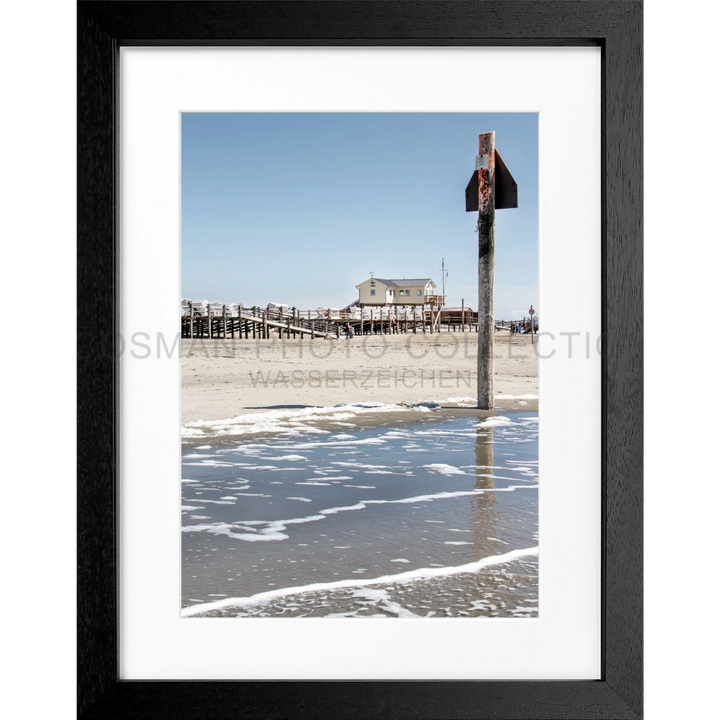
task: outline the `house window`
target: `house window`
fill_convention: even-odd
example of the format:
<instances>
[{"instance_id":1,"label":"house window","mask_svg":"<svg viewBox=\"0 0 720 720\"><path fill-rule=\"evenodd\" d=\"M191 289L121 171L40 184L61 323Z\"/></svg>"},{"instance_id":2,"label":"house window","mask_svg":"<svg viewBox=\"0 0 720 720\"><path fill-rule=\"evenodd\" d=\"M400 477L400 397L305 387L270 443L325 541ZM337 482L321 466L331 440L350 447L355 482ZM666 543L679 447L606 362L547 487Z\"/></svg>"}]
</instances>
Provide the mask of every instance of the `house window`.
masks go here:
<instances>
[{"instance_id":1,"label":"house window","mask_svg":"<svg viewBox=\"0 0 720 720\"><path fill-rule=\"evenodd\" d=\"M374 296L376 293L375 289L371 289L370 292L371 296Z\"/></svg>"},{"instance_id":2,"label":"house window","mask_svg":"<svg viewBox=\"0 0 720 720\"><path fill-rule=\"evenodd\" d=\"M424 290L420 289L416 291L418 296L422 296L423 292L423 291Z\"/></svg>"},{"instance_id":3,"label":"house window","mask_svg":"<svg viewBox=\"0 0 720 720\"><path fill-rule=\"evenodd\" d=\"M389 291L390 296L394 296L394 291L392 290Z\"/></svg>"}]
</instances>

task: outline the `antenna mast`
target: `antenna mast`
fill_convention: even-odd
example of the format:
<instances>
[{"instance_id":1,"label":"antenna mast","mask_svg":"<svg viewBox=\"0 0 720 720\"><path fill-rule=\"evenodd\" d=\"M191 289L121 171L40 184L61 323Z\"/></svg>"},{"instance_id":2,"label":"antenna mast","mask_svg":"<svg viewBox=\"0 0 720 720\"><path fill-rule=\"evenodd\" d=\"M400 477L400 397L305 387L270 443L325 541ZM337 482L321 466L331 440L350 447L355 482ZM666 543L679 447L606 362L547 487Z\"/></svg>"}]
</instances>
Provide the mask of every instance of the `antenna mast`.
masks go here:
<instances>
[{"instance_id":1,"label":"antenna mast","mask_svg":"<svg viewBox=\"0 0 720 720\"><path fill-rule=\"evenodd\" d=\"M448 271L446 270L445 265L444 258L442 258L442 266L441 270L442 276L442 288L443 304L445 304L445 281L446 275Z\"/></svg>"}]
</instances>

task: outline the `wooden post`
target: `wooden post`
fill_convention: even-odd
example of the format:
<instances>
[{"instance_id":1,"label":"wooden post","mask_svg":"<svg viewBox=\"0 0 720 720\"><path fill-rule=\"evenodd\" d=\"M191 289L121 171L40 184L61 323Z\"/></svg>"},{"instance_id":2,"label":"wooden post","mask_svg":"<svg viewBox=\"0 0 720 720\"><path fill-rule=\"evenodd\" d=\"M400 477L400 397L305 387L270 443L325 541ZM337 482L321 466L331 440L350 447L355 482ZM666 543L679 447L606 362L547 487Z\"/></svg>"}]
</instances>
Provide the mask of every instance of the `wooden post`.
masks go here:
<instances>
[{"instance_id":1,"label":"wooden post","mask_svg":"<svg viewBox=\"0 0 720 720\"><path fill-rule=\"evenodd\" d=\"M360 305L360 336L364 335L364 312L363 307L364 306Z\"/></svg>"},{"instance_id":2,"label":"wooden post","mask_svg":"<svg viewBox=\"0 0 720 720\"><path fill-rule=\"evenodd\" d=\"M462 309L461 314L462 332L465 332L465 312L464 297L462 300L462 306L461 304Z\"/></svg>"},{"instance_id":3,"label":"wooden post","mask_svg":"<svg viewBox=\"0 0 720 720\"><path fill-rule=\"evenodd\" d=\"M478 408L488 410L494 408L494 263L495 241L494 237L495 219L495 132L489 132L479 135L479 157L476 164L478 172L478 205L479 209L478 230L479 251L478 266L478 333L477 378Z\"/></svg>"}]
</instances>

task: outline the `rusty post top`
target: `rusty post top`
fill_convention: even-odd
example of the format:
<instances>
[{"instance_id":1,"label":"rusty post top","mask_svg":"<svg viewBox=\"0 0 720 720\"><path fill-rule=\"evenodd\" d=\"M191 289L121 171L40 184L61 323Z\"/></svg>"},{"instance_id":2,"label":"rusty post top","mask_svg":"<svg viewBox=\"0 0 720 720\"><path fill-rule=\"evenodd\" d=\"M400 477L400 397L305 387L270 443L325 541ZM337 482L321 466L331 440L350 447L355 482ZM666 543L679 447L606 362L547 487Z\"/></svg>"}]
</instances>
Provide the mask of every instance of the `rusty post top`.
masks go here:
<instances>
[{"instance_id":1,"label":"rusty post top","mask_svg":"<svg viewBox=\"0 0 720 720\"><path fill-rule=\"evenodd\" d=\"M495 148L495 131L479 134L479 152L475 160L475 171L465 191L466 207L466 212L477 211L488 213L490 196L494 185L495 201L495 209L518 208L518 189L517 184L500 155Z\"/></svg>"},{"instance_id":2,"label":"rusty post top","mask_svg":"<svg viewBox=\"0 0 720 720\"><path fill-rule=\"evenodd\" d=\"M491 203L494 202L494 187L495 151L495 132L488 132L479 135L479 155L476 161L476 169L478 172L478 208L481 213L485 214L489 212Z\"/></svg>"},{"instance_id":3,"label":"rusty post top","mask_svg":"<svg viewBox=\"0 0 720 720\"><path fill-rule=\"evenodd\" d=\"M481 133L479 136L479 155L487 154L494 148L495 144L495 131L491 131L486 133Z\"/></svg>"}]
</instances>

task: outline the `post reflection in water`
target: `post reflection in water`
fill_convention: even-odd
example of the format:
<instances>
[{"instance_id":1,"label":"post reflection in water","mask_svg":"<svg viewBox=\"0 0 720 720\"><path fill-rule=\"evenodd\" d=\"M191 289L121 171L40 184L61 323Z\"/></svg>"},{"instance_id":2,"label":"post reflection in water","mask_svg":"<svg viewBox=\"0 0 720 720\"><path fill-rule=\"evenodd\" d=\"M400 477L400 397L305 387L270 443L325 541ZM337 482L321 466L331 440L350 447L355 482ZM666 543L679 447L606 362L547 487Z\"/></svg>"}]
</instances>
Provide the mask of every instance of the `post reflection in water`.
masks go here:
<instances>
[{"instance_id":1,"label":"post reflection in water","mask_svg":"<svg viewBox=\"0 0 720 720\"><path fill-rule=\"evenodd\" d=\"M471 510L474 518L473 531L475 546L481 557L490 554L488 538L493 536L496 519L496 513L493 508L496 501L495 492L485 492L471 498ZM483 427L484 418L478 418L476 430L477 434L475 444L476 468L476 479L475 488L479 490L491 490L495 488L495 483L493 478L494 454L494 427Z\"/></svg>"},{"instance_id":2,"label":"post reflection in water","mask_svg":"<svg viewBox=\"0 0 720 720\"><path fill-rule=\"evenodd\" d=\"M494 488L493 476L494 456L493 446L494 438L494 427L482 427L483 420L479 418L476 430L477 433L475 446L476 466L476 489Z\"/></svg>"}]
</instances>

